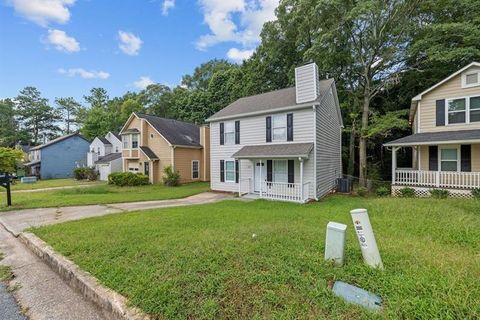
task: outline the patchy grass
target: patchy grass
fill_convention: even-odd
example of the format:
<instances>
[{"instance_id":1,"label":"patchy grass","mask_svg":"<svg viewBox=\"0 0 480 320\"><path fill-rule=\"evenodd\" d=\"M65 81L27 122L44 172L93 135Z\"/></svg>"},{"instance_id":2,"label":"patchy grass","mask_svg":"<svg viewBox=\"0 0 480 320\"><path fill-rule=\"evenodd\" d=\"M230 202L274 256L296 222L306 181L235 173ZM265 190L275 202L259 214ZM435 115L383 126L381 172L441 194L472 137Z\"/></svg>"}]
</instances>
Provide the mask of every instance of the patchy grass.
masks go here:
<instances>
[{"instance_id":1,"label":"patchy grass","mask_svg":"<svg viewBox=\"0 0 480 320\"><path fill-rule=\"evenodd\" d=\"M12 185L12 190L34 190L46 188L61 187L71 186L86 185L94 185L105 184L105 182L99 181L79 181L72 179L51 179L49 180L40 180L35 183L27 184L29 183L21 183L19 180L16 184ZM0 192L5 192L5 188L0 188Z\"/></svg>"},{"instance_id":2,"label":"patchy grass","mask_svg":"<svg viewBox=\"0 0 480 320\"><path fill-rule=\"evenodd\" d=\"M133 187L121 187L110 185L102 185L85 188L77 188L26 193L12 193L12 200L13 206L9 208L6 207L6 195L0 194L0 211L30 208L51 207L97 204L109 204L113 203L171 199L182 198L210 190L209 189L209 183L199 182L187 184L177 187L168 187L161 185L153 185Z\"/></svg>"},{"instance_id":3,"label":"patchy grass","mask_svg":"<svg viewBox=\"0 0 480 320\"><path fill-rule=\"evenodd\" d=\"M10 267L4 265L0 265L0 281L9 281L13 279L13 277L14 277ZM3 253L0 252L0 261L3 260L4 257Z\"/></svg>"},{"instance_id":4,"label":"patchy grass","mask_svg":"<svg viewBox=\"0 0 480 320\"><path fill-rule=\"evenodd\" d=\"M106 285L127 297L131 305L139 307L156 318L201 319L259 319L268 318L291 319L355 319L378 318L401 319L472 319L480 317L480 209L480 201L456 200L369 198L364 199L335 195L322 202L308 205L261 201L247 202L229 201L213 204L137 212L94 218L35 229L32 231ZM365 266L353 231L349 210L360 207L368 208L386 271L373 270ZM342 280L379 294L386 304L380 313L372 314L358 307L346 304L331 293L327 286L333 280ZM328 221L342 222L349 225L346 252L346 265L339 268L323 261L325 230Z\"/></svg>"}]
</instances>

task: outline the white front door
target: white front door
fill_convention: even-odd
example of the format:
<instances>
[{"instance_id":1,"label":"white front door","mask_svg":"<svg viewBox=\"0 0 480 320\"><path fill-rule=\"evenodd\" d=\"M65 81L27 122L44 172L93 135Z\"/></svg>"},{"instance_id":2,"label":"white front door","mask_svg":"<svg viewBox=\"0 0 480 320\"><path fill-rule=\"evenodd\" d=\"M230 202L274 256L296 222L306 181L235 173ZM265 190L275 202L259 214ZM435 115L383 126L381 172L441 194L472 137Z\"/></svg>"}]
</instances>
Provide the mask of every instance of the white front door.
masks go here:
<instances>
[{"instance_id":1,"label":"white front door","mask_svg":"<svg viewBox=\"0 0 480 320\"><path fill-rule=\"evenodd\" d=\"M254 191L256 192L260 192L262 182L265 181L266 177L266 164L265 166L266 161L255 160L254 163L255 168L254 173Z\"/></svg>"}]
</instances>

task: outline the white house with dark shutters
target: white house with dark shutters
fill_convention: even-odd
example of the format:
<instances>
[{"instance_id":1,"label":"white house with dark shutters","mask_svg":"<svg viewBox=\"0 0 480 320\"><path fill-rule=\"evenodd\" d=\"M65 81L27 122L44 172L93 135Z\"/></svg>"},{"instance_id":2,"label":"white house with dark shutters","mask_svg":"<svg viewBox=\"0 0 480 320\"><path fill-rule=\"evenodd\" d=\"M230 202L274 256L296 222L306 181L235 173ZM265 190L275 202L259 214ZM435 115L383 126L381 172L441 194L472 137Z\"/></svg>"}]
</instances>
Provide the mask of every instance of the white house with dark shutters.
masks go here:
<instances>
[{"instance_id":1,"label":"white house with dark shutters","mask_svg":"<svg viewBox=\"0 0 480 320\"><path fill-rule=\"evenodd\" d=\"M414 134L385 144L392 149L392 193L397 194L398 190L406 186L414 188L418 196L429 196L429 189L436 188L448 189L451 195L462 196L470 196L472 188L480 188L480 63L473 62L413 98L411 106L410 119ZM412 167L406 168L397 168L397 153L400 148L413 148Z\"/></svg>"},{"instance_id":2,"label":"white house with dark shutters","mask_svg":"<svg viewBox=\"0 0 480 320\"><path fill-rule=\"evenodd\" d=\"M336 179L342 175L341 154L341 136L343 124L334 79L319 80L317 64L309 64L295 69L295 87L288 88L262 94L241 98L221 110L209 118L211 134L211 189L220 191L237 192L242 196L299 202L303 203L311 199L319 199L333 190L336 184Z\"/></svg>"}]
</instances>

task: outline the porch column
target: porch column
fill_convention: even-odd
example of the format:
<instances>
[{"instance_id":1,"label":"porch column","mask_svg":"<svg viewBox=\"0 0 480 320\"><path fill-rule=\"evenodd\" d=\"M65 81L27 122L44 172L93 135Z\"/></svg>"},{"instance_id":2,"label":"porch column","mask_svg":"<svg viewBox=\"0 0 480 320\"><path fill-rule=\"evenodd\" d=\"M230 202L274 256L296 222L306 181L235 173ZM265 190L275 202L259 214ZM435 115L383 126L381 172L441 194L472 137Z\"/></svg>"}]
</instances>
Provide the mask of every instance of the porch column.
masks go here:
<instances>
[{"instance_id":1,"label":"porch column","mask_svg":"<svg viewBox=\"0 0 480 320\"><path fill-rule=\"evenodd\" d=\"M302 201L303 199L304 192L303 177L303 171L304 173L303 166L303 159L301 158L299 158L300 164L300 190L301 194L300 197Z\"/></svg>"},{"instance_id":2,"label":"porch column","mask_svg":"<svg viewBox=\"0 0 480 320\"><path fill-rule=\"evenodd\" d=\"M392 147L392 184L395 184L395 180L397 164L397 149L398 151L399 147Z\"/></svg>"},{"instance_id":3,"label":"porch column","mask_svg":"<svg viewBox=\"0 0 480 320\"><path fill-rule=\"evenodd\" d=\"M259 189L260 199L262 196L263 180L262 172L262 168L263 160L260 160L260 167L259 171L260 179L260 191Z\"/></svg>"},{"instance_id":4,"label":"porch column","mask_svg":"<svg viewBox=\"0 0 480 320\"><path fill-rule=\"evenodd\" d=\"M239 192L238 196L241 197L241 173L240 169L241 167L240 163L241 159L238 159L238 167L239 165L238 172L239 177L238 184Z\"/></svg>"}]
</instances>

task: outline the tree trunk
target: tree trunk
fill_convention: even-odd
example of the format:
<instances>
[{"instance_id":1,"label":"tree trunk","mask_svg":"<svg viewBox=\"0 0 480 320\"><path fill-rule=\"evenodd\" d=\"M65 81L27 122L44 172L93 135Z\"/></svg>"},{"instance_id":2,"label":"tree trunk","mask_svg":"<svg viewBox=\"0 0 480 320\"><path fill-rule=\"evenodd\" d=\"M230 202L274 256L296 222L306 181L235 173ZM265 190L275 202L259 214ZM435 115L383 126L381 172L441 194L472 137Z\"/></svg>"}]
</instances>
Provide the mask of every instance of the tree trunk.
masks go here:
<instances>
[{"instance_id":1,"label":"tree trunk","mask_svg":"<svg viewBox=\"0 0 480 320\"><path fill-rule=\"evenodd\" d=\"M370 99L368 90L365 90L363 101L363 106L361 126L361 130L359 142L359 184L362 188L367 186L366 180L367 178L367 141L366 134L368 127L369 109Z\"/></svg>"},{"instance_id":2,"label":"tree trunk","mask_svg":"<svg viewBox=\"0 0 480 320\"><path fill-rule=\"evenodd\" d=\"M356 126L355 119L352 123L352 124L349 141L349 157L348 161L347 174L353 176L354 176L355 172L355 144L356 130Z\"/></svg>"}]
</instances>

